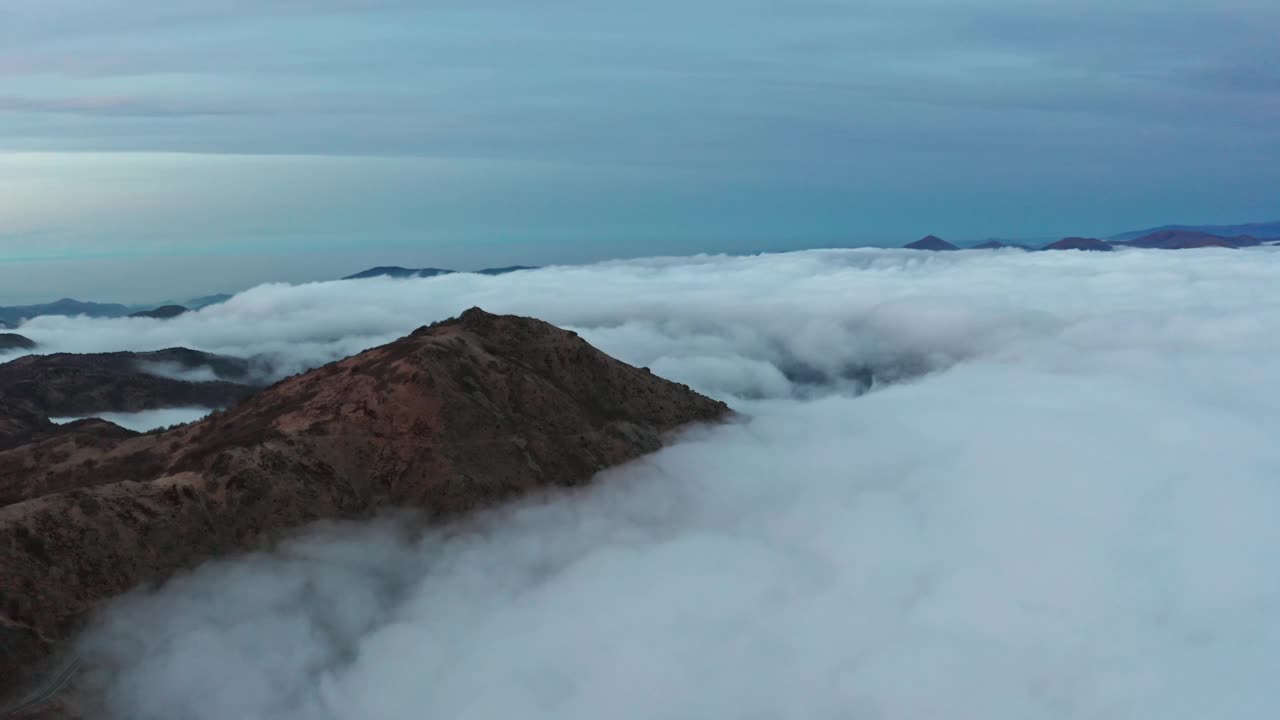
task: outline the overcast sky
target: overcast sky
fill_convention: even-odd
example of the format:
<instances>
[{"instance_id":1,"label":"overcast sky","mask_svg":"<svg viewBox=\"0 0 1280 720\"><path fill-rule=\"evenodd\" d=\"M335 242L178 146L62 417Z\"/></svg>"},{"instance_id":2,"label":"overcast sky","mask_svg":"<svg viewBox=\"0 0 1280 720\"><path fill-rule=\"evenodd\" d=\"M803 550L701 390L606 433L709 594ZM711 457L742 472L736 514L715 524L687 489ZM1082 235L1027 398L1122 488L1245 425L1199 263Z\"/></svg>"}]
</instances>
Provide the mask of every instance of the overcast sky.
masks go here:
<instances>
[{"instance_id":1,"label":"overcast sky","mask_svg":"<svg viewBox=\"0 0 1280 720\"><path fill-rule=\"evenodd\" d=\"M168 0L6 0L0 7L0 303L62 295L136 301L236 289L268 279L301 280L345 274L377 263L463 267L586 261L604 257L900 243L931 232L953 239L1102 235L1167 222L1244 222L1280 218L1280 4L1270 0L871 0L867 1L651 0L642 4L577 0Z\"/></svg>"}]
</instances>

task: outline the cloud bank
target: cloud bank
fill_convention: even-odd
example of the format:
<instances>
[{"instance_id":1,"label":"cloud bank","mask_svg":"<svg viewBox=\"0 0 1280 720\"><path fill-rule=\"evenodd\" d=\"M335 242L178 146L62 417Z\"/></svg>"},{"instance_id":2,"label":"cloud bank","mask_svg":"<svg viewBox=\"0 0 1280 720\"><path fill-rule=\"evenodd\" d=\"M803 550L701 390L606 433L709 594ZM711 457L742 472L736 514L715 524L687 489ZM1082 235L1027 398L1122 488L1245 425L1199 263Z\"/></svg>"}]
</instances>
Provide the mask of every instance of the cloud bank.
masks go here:
<instances>
[{"instance_id":1,"label":"cloud bank","mask_svg":"<svg viewBox=\"0 0 1280 720\"><path fill-rule=\"evenodd\" d=\"M180 408L167 408L134 412L109 412L101 413L91 416L103 419L125 428L140 432L145 432L156 429L193 422L206 416L212 412L213 408L192 407ZM84 417L57 417L50 420L60 424L82 419Z\"/></svg>"},{"instance_id":2,"label":"cloud bank","mask_svg":"<svg viewBox=\"0 0 1280 720\"><path fill-rule=\"evenodd\" d=\"M509 275L258 287L222 305L168 321L41 319L22 331L55 347L191 344L209 350L275 354L301 367L376 343L469 306L534 315L572 327L610 353L728 399L743 413L737 423L692 431L663 452L604 474L592 489L497 512L462 526L424 531L409 515L368 525L315 528L275 551L215 563L116 604L84 641L88 652L110 659L109 698L119 718L652 718L762 717L1137 718L1271 717L1280 703L1273 670L1280 658L1280 533L1273 518L1280 503L1279 385L1273 380L1280 347L1280 252L1240 251L1086 253L823 251L754 257L665 258Z\"/></svg>"}]
</instances>

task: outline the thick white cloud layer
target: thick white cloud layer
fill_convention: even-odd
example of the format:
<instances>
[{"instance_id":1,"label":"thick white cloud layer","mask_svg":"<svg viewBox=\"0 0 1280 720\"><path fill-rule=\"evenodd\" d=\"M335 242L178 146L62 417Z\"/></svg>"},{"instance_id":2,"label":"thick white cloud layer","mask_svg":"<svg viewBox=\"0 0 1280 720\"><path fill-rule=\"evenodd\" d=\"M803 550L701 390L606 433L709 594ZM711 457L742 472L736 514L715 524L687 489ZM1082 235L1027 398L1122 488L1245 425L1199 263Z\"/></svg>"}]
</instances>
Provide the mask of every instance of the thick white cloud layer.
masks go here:
<instances>
[{"instance_id":1,"label":"thick white cloud layer","mask_svg":"<svg viewBox=\"0 0 1280 720\"><path fill-rule=\"evenodd\" d=\"M693 431L664 452L606 474L591 491L500 512L466 527L422 533L409 521L316 530L276 552L220 562L118 605L85 641L114 660L112 707L121 718L800 718L1264 718L1280 709L1273 669L1280 663L1280 534L1274 519L1280 504L1280 388L1273 363L1280 350L1280 253L1264 250L1088 253L821 251L762 257L664 259L483 277L259 287L223 305L169 321L40 319L22 332L60 350L184 344L225 352L278 354L298 367L377 343L470 306L535 315L576 329L605 350L728 399L743 413L735 424Z\"/></svg>"}]
</instances>

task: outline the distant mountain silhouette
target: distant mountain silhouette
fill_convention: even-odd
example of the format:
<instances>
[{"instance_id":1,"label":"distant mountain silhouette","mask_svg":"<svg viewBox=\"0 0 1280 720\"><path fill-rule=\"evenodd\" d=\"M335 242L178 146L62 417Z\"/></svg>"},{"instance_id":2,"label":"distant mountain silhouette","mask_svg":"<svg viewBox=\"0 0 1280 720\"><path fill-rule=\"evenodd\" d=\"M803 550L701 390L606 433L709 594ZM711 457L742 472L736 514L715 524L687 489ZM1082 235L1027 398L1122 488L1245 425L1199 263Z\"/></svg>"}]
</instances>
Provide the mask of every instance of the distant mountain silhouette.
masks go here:
<instances>
[{"instance_id":1,"label":"distant mountain silhouette","mask_svg":"<svg viewBox=\"0 0 1280 720\"><path fill-rule=\"evenodd\" d=\"M92 317L120 317L128 315L131 310L123 304L86 302L68 298L64 298L50 303L20 306L0 307L0 320L11 326L15 326L25 320L40 316L69 316L84 315Z\"/></svg>"},{"instance_id":2,"label":"distant mountain silhouette","mask_svg":"<svg viewBox=\"0 0 1280 720\"><path fill-rule=\"evenodd\" d=\"M972 247L972 249L999 249L1006 248L1029 249L1026 245L993 239Z\"/></svg>"},{"instance_id":3,"label":"distant mountain silhouette","mask_svg":"<svg viewBox=\"0 0 1280 720\"><path fill-rule=\"evenodd\" d=\"M220 304L225 302L234 296L230 294L215 294L191 299L181 303L176 303L184 306L194 311L208 306Z\"/></svg>"},{"instance_id":4,"label":"distant mountain silhouette","mask_svg":"<svg viewBox=\"0 0 1280 720\"><path fill-rule=\"evenodd\" d=\"M364 279L378 277L404 278L419 277L430 277L454 273L453 270L434 268L406 268L398 266L378 266L342 278L344 280Z\"/></svg>"},{"instance_id":5,"label":"distant mountain silhouette","mask_svg":"<svg viewBox=\"0 0 1280 720\"><path fill-rule=\"evenodd\" d=\"M36 347L36 342L27 337L22 336L16 333L0 333L0 352L5 352L11 350L31 350L31 348Z\"/></svg>"},{"instance_id":6,"label":"distant mountain silhouette","mask_svg":"<svg viewBox=\"0 0 1280 720\"><path fill-rule=\"evenodd\" d=\"M1280 239L1280 221L1241 224L1231 225L1168 225L1140 230L1130 231L1111 236L1109 239L1119 241L1130 241L1164 231L1177 230L1198 232L1219 237L1228 238L1240 236L1247 236L1263 239Z\"/></svg>"},{"instance_id":7,"label":"distant mountain silhouette","mask_svg":"<svg viewBox=\"0 0 1280 720\"><path fill-rule=\"evenodd\" d=\"M1225 237L1192 230L1169 229L1157 231L1123 243L1132 247L1151 249L1168 249L1173 250L1212 247L1233 248L1257 246L1262 242L1256 238L1248 236Z\"/></svg>"},{"instance_id":8,"label":"distant mountain silhouette","mask_svg":"<svg viewBox=\"0 0 1280 720\"><path fill-rule=\"evenodd\" d=\"M5 351L19 349L31 349L36 347L36 343L28 338L19 334L9 333L0 333L0 351Z\"/></svg>"},{"instance_id":9,"label":"distant mountain silhouette","mask_svg":"<svg viewBox=\"0 0 1280 720\"><path fill-rule=\"evenodd\" d=\"M397 266L378 266L341 278L345 280L365 279L378 277L407 278L421 277L422 278L466 272L439 268L408 268ZM524 270L538 269L532 266L511 266L481 269L473 272L478 274L489 275L501 275Z\"/></svg>"},{"instance_id":10,"label":"distant mountain silhouette","mask_svg":"<svg viewBox=\"0 0 1280 720\"><path fill-rule=\"evenodd\" d=\"M1095 238L1068 237L1044 246L1042 250L1073 250L1096 251L1114 251L1115 249L1111 244Z\"/></svg>"},{"instance_id":11,"label":"distant mountain silhouette","mask_svg":"<svg viewBox=\"0 0 1280 720\"><path fill-rule=\"evenodd\" d=\"M190 311L182 305L170 304L172 305L164 305L151 310L140 311L130 314L129 317L140 318L169 319Z\"/></svg>"},{"instance_id":12,"label":"distant mountain silhouette","mask_svg":"<svg viewBox=\"0 0 1280 720\"><path fill-rule=\"evenodd\" d=\"M958 247L940 238L933 235L929 235L925 237L904 246L904 248L917 250L938 251L950 251L959 250Z\"/></svg>"}]
</instances>

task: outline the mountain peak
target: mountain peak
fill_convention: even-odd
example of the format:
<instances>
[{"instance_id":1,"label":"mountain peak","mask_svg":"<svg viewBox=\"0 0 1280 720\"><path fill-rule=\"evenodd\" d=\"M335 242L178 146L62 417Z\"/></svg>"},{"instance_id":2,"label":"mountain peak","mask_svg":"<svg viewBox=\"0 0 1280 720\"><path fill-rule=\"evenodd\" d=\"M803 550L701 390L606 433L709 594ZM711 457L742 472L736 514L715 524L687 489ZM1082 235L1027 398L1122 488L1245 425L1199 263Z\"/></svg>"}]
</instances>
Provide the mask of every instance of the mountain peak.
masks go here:
<instances>
[{"instance_id":1,"label":"mountain peak","mask_svg":"<svg viewBox=\"0 0 1280 720\"><path fill-rule=\"evenodd\" d=\"M450 320L425 326L407 337L288 379L206 419L165 432L125 437L89 432L56 437L57 453L46 442L0 452L0 467L21 469L0 476L13 485L10 504L0 509L0 547L26 548L17 538L39 537L38 549L0 554L0 586L11 589L0 622L11 629L0 662L0 694L36 671L98 601L137 584L158 581L207 558L261 546L297 526L320 519L357 519L387 507L415 507L431 520L451 519L521 495L584 485L599 471L660 448L666 434L692 422L718 420L730 411L724 404L607 356L573 333L532 318L491 314L475 307ZM51 587L51 568L93 568L92 572L63 573ZM14 418L17 432L32 419ZM136 519L145 517L145 539Z\"/></svg>"},{"instance_id":2,"label":"mountain peak","mask_svg":"<svg viewBox=\"0 0 1280 720\"><path fill-rule=\"evenodd\" d=\"M952 251L960 249L957 246L934 235L928 235L918 240L903 246L908 249L936 251Z\"/></svg>"}]
</instances>

